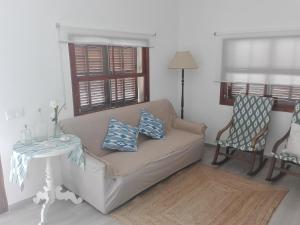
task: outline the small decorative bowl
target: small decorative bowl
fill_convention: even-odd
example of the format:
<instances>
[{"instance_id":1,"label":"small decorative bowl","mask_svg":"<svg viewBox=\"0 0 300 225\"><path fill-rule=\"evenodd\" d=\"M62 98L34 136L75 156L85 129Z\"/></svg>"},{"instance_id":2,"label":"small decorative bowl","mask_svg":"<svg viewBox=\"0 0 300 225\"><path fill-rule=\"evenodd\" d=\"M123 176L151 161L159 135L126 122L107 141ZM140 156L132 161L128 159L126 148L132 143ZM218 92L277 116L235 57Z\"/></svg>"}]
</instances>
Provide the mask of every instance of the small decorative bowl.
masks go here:
<instances>
[{"instance_id":1,"label":"small decorative bowl","mask_svg":"<svg viewBox=\"0 0 300 225\"><path fill-rule=\"evenodd\" d=\"M68 135L64 135L60 137L60 141L66 142L70 140L71 139Z\"/></svg>"}]
</instances>

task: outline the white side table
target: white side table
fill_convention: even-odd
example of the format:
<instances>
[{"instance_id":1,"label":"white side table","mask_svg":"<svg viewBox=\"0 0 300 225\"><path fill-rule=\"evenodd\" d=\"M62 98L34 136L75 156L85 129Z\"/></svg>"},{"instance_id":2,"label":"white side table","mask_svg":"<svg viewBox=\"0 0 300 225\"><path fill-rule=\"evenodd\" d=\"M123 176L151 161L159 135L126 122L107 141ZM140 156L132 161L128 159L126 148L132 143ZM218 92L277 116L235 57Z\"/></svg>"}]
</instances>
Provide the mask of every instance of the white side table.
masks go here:
<instances>
[{"instance_id":1,"label":"white side table","mask_svg":"<svg viewBox=\"0 0 300 225\"><path fill-rule=\"evenodd\" d=\"M67 154L68 154L72 161L72 153L74 158L80 159L80 157L84 157L83 150L82 152L81 142L79 138L73 135L67 135L67 140L63 140L59 138L52 138L46 141L38 143L37 142L27 146L17 143L14 148L11 164L11 182L18 181L19 185L23 186L24 177L22 177L20 171L23 171L25 167L25 172L27 172L27 164L31 158L42 159L42 158L46 159L46 167L45 171L46 175L46 184L43 191L37 193L33 199L34 203L38 204L42 201L45 201L42 206L41 215L41 220L39 225L45 225L47 213L50 205L54 203L56 199L59 200L71 200L75 204L79 204L83 201L79 196L78 199L73 192L69 191L62 192L63 188L60 186L55 186L54 182L52 162L54 158ZM22 165L21 168L16 168L16 165ZM78 160L77 164L81 163Z\"/></svg>"}]
</instances>

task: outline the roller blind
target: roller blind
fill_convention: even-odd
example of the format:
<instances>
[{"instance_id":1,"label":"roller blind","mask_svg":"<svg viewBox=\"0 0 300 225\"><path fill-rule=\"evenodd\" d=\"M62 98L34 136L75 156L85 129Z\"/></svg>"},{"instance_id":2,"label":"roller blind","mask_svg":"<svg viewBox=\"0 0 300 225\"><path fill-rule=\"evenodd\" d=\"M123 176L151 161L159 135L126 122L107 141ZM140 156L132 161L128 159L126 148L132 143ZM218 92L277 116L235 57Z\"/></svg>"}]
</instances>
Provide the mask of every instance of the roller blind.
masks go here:
<instances>
[{"instance_id":1,"label":"roller blind","mask_svg":"<svg viewBox=\"0 0 300 225\"><path fill-rule=\"evenodd\" d=\"M266 84L284 86L296 86L300 85L300 36L291 36L289 37L278 37L246 38L229 38L223 40L223 46L222 69L220 80L221 82L240 83L262 84Z\"/></svg>"}]
</instances>

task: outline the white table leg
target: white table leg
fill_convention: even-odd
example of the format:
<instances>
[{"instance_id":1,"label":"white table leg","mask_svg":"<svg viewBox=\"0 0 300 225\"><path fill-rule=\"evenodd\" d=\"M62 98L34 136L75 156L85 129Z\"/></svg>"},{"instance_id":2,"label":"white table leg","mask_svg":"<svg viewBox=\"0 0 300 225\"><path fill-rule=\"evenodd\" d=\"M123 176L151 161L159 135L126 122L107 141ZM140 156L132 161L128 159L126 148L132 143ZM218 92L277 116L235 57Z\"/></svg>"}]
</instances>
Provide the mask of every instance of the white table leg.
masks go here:
<instances>
[{"instance_id":1,"label":"white table leg","mask_svg":"<svg viewBox=\"0 0 300 225\"><path fill-rule=\"evenodd\" d=\"M56 189L56 199L61 200L69 200L73 203L75 204L79 204L83 202L82 198L78 197L77 199L76 195L73 192L69 191L62 192L63 188L61 186L57 186Z\"/></svg>"},{"instance_id":2,"label":"white table leg","mask_svg":"<svg viewBox=\"0 0 300 225\"><path fill-rule=\"evenodd\" d=\"M62 200L70 200L75 204L79 204L83 201L82 198L78 197L78 199L76 196L73 192L69 191L62 192L62 187L60 186L55 187L53 176L53 172L52 165L51 161L52 157L50 157L46 159L46 184L43 189L45 190L37 193L33 200L34 203L38 204L42 201L45 200L45 201L42 207L41 214L41 220L39 224L40 225L45 225L46 223L46 219L48 210L50 206L50 205L54 203L55 199Z\"/></svg>"},{"instance_id":3,"label":"white table leg","mask_svg":"<svg viewBox=\"0 0 300 225\"><path fill-rule=\"evenodd\" d=\"M45 189L46 189L46 185L44 188L44 191L42 191L38 192L34 198L33 197L33 201L35 204L39 204L41 201L49 199L48 198L48 194Z\"/></svg>"},{"instance_id":4,"label":"white table leg","mask_svg":"<svg viewBox=\"0 0 300 225\"><path fill-rule=\"evenodd\" d=\"M43 204L41 212L41 220L38 225L45 225L46 223L46 216L48 212L48 210L50 206L50 202L49 201L51 200L47 199L49 200L45 200L47 201Z\"/></svg>"},{"instance_id":5,"label":"white table leg","mask_svg":"<svg viewBox=\"0 0 300 225\"><path fill-rule=\"evenodd\" d=\"M46 161L46 171L45 169L46 175L46 185L44 188L44 192L41 192L37 193L36 197L33 199L34 203L38 204L39 203L43 200L45 200L45 202L42 207L41 214L41 220L39 224L40 225L45 225L46 223L46 218L48 210L51 204L53 204L55 200L55 187L53 177L53 171L52 167L51 158L47 158Z\"/></svg>"}]
</instances>

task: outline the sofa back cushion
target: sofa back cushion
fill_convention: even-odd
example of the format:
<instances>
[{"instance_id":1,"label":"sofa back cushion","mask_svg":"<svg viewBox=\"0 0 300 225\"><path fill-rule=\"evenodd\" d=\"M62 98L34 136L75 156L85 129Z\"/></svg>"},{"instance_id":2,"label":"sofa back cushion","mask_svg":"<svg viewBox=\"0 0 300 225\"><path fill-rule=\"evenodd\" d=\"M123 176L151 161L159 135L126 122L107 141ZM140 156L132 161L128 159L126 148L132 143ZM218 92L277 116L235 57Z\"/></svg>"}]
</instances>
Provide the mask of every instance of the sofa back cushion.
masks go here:
<instances>
[{"instance_id":1,"label":"sofa back cushion","mask_svg":"<svg viewBox=\"0 0 300 225\"><path fill-rule=\"evenodd\" d=\"M139 130L137 127L134 127L120 121L114 118L110 118L109 124L106 137L105 138L102 145L102 148L105 148L109 150L116 150L126 152L133 152L137 151L137 145Z\"/></svg>"},{"instance_id":2,"label":"sofa back cushion","mask_svg":"<svg viewBox=\"0 0 300 225\"><path fill-rule=\"evenodd\" d=\"M80 137L84 146L87 148L87 152L93 156L99 158L111 152L102 148L102 144L107 132L108 124L111 117L113 117L125 123L128 123L129 125L137 127L139 122L140 116L140 112L143 108L150 112L157 117L164 121L166 125L166 133L172 128L173 120L176 116L175 112L171 104L168 100L162 99L164 100L159 100L140 104L107 110L84 115L73 118L67 119L61 121L61 125L64 132L76 135Z\"/></svg>"},{"instance_id":3,"label":"sofa back cushion","mask_svg":"<svg viewBox=\"0 0 300 225\"><path fill-rule=\"evenodd\" d=\"M156 117L151 113L147 111L144 109L143 108L140 114L139 129L140 134L141 134L145 135L154 139L163 139L166 137L165 126L165 122L160 119Z\"/></svg>"}]
</instances>

